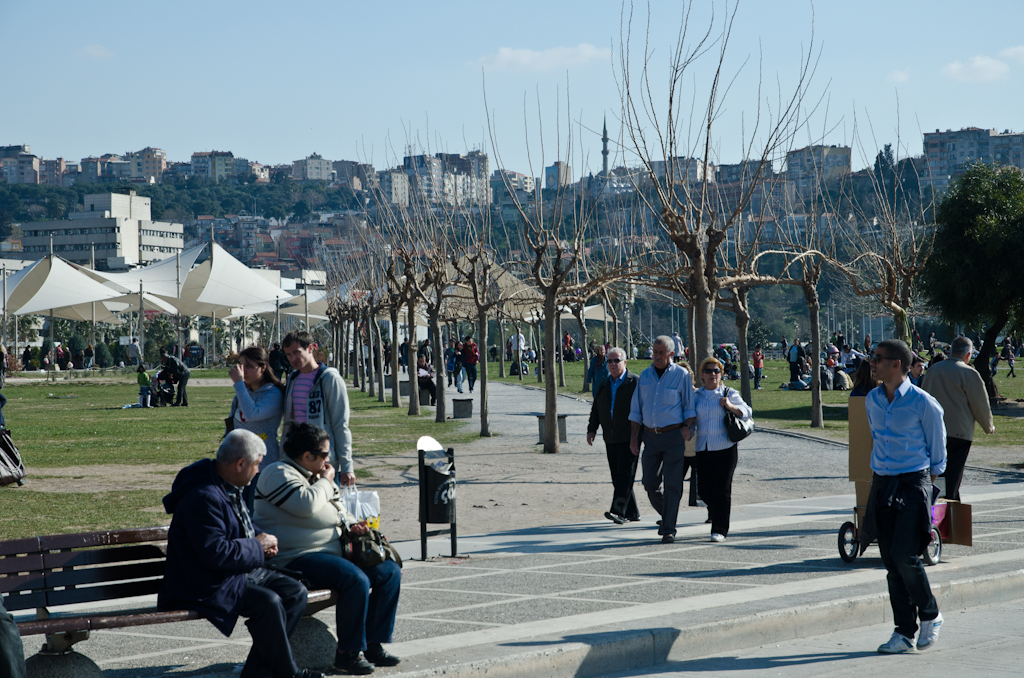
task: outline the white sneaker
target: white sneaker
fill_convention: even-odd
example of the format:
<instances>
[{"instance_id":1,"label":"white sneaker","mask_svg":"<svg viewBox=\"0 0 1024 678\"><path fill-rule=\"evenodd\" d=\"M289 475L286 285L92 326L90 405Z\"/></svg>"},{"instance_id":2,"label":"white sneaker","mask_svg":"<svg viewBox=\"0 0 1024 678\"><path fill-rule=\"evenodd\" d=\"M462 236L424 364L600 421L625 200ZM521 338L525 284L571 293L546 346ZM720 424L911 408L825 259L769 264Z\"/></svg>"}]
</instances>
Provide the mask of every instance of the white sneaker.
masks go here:
<instances>
[{"instance_id":1,"label":"white sneaker","mask_svg":"<svg viewBox=\"0 0 1024 678\"><path fill-rule=\"evenodd\" d=\"M720 543L725 541L726 537L719 533L712 533L710 539L711 542Z\"/></svg>"},{"instance_id":2,"label":"white sneaker","mask_svg":"<svg viewBox=\"0 0 1024 678\"><path fill-rule=\"evenodd\" d=\"M904 636L898 632L894 632L888 642L878 647L877 652L883 654L895 654L910 652L914 647L913 640Z\"/></svg>"},{"instance_id":3,"label":"white sneaker","mask_svg":"<svg viewBox=\"0 0 1024 678\"><path fill-rule=\"evenodd\" d=\"M941 613L935 619L928 621L921 621L917 644L917 650L924 650L929 648L934 645L938 638L943 621Z\"/></svg>"}]
</instances>

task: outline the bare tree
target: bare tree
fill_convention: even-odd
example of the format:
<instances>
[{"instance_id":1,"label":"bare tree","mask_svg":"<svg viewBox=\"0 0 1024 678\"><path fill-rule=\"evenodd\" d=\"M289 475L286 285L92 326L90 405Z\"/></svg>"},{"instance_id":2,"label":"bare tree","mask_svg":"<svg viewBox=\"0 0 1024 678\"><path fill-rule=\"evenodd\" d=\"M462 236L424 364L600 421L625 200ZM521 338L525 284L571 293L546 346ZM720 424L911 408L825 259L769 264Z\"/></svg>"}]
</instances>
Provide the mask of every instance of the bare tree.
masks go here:
<instances>
[{"instance_id":1,"label":"bare tree","mask_svg":"<svg viewBox=\"0 0 1024 678\"><path fill-rule=\"evenodd\" d=\"M694 339L691 356L694 363L712 354L712 314L723 290L757 283L758 274L731 263L723 250L731 234L741 231L744 211L772 169L772 162L781 161L797 130L804 126L803 110L815 64L813 41L798 65L795 83L787 95L780 90L773 105L766 104L759 86L752 132L742 136L743 154L753 169L730 210L722 212L713 188L713 133L732 82L726 79L725 60L736 12L735 6L716 30L713 18L694 40L690 40L690 3L683 8L678 39L670 57L667 96L664 116L658 112L660 91L652 75L652 49L645 38L640 59L632 42L632 7L623 21L618 78L623 107L623 122L630 149L642 162L646 180L637 183L637 192L650 212L657 216L657 226L681 257L665 257L658 267L665 278L678 279L675 289L693 308ZM692 100L688 108L684 95L690 78L705 58L712 60L705 101Z\"/></svg>"}]
</instances>

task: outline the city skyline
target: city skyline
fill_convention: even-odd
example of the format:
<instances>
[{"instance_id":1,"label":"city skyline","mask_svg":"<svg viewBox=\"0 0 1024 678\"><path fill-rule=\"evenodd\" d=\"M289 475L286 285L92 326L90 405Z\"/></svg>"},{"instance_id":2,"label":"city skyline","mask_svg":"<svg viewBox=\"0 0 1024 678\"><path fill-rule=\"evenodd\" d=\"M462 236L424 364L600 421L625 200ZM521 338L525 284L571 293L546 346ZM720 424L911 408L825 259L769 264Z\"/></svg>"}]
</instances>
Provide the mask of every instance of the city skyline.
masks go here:
<instances>
[{"instance_id":1,"label":"city skyline","mask_svg":"<svg viewBox=\"0 0 1024 678\"><path fill-rule=\"evenodd\" d=\"M74 159L153 146L166 150L169 161L186 161L197 151L227 150L267 165L288 163L315 152L333 160L361 160L382 168L398 165L411 144L415 153L460 152L480 148L492 157L492 166L540 176L556 159L566 159L576 174L601 171L601 124L607 115L612 145L612 166L637 162L618 150L620 100L612 62L618 58L621 3L596 1L580 7L523 2L515 8L449 4L441 9L406 2L383 7L314 2L287 8L272 3L180 3L170 7L106 1L86 6L61 2L44 6L0 2L0 35L11 54L33 54L0 73L0 91L17 93L0 110L0 145L27 143L39 157ZM831 5L813 7L814 49L822 49L807 106L826 96L793 146L821 143L853 145L853 169L863 168L886 142L902 145L901 155L920 155L923 133L971 126L1022 131L1019 118L1024 42L1013 30L1024 11L1016 2L988 4L984 32L947 18L962 8L952 2L902 3L897 7L868 1L853 9ZM796 1L739 7L726 58L726 75L738 73L713 136L716 163L740 161L739 130L751 130L760 59L765 88L790 89L811 36L812 4ZM651 44L654 83L660 82L679 24L678 8L652 7ZM696 112L701 111L711 60L705 59L696 69ZM565 158L566 98L570 101L574 152ZM707 25L705 4L694 7L691 30ZM647 6L636 8L634 43L642 36ZM538 94L545 131L543 159L538 136ZM492 146L484 101L485 84L497 149ZM533 161L526 153L524 115ZM717 26L725 16L718 4Z\"/></svg>"}]
</instances>

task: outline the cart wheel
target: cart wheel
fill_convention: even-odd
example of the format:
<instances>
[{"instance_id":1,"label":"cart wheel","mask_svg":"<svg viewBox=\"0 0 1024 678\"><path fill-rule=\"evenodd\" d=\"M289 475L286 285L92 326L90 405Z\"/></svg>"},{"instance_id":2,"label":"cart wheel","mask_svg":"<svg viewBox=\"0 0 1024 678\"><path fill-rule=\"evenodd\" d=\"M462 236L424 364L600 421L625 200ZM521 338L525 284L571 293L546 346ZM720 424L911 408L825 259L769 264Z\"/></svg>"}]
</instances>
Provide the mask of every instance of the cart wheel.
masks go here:
<instances>
[{"instance_id":1,"label":"cart wheel","mask_svg":"<svg viewBox=\"0 0 1024 678\"><path fill-rule=\"evenodd\" d=\"M859 544L857 528L853 522L846 522L841 527L838 534L838 547L840 556L845 563L853 563L859 554Z\"/></svg>"},{"instance_id":2,"label":"cart wheel","mask_svg":"<svg viewBox=\"0 0 1024 678\"><path fill-rule=\"evenodd\" d=\"M941 536L937 527L932 526L931 531L931 539L922 556L924 563L930 566L940 563L942 548Z\"/></svg>"}]
</instances>

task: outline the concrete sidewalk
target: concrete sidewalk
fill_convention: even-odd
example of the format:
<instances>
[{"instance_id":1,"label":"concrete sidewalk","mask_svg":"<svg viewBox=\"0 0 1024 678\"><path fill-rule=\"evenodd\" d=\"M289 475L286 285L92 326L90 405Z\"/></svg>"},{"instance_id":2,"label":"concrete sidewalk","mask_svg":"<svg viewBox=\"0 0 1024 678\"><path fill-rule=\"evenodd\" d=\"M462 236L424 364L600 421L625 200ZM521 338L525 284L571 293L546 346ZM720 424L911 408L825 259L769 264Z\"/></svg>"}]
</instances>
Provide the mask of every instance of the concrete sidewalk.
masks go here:
<instances>
[{"instance_id":1,"label":"concrete sidewalk","mask_svg":"<svg viewBox=\"0 0 1024 678\"><path fill-rule=\"evenodd\" d=\"M676 544L660 545L652 517L622 527L605 522L583 522L459 538L459 551L469 556L406 562L393 652L405 659L400 666L377 674L469 676L594 676L691 659L850 628L884 624L889 615L883 570L874 546L850 566L838 559L838 527L851 516L853 494L735 506L729 539L723 544L708 543L703 510L684 511ZM974 547L945 546L941 564L927 569L948 621L944 636L955 634L956 610L1024 597L1024 482L963 488L974 507ZM97 633L76 648L99 663L108 676L229 675L248 652L249 636L241 623L230 639L221 637L207 622L185 623ZM321 645L331 651L334 610L317 614ZM419 557L419 542L399 543L402 555ZM27 654L35 653L43 639L39 637L26 637ZM853 649L872 652L881 641L873 638L867 647ZM444 550L445 544L435 540L430 551Z\"/></svg>"}]
</instances>

